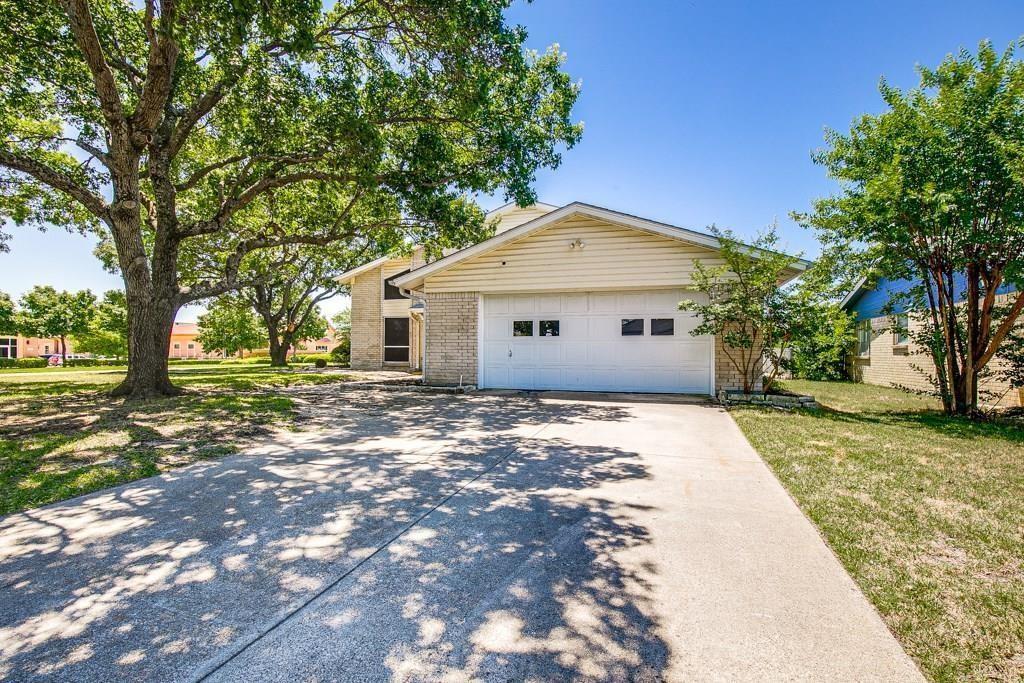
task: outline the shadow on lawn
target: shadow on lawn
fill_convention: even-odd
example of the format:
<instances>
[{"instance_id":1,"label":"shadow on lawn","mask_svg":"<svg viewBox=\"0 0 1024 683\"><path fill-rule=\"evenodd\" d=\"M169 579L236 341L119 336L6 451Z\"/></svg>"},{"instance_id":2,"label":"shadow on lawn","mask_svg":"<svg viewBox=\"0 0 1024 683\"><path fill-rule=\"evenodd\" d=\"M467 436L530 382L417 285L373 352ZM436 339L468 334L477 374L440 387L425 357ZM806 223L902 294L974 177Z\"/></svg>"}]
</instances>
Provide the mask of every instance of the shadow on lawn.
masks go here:
<instances>
[{"instance_id":1,"label":"shadow on lawn","mask_svg":"<svg viewBox=\"0 0 1024 683\"><path fill-rule=\"evenodd\" d=\"M340 391L319 399L310 421L331 429L298 433L249 455L203 464L68 503L0 519L0 677L24 680L47 676L68 680L195 678L200 672L241 675L258 680L324 678L435 680L446 675L475 679L574 678L625 680L658 679L667 661L667 646L658 636L648 583L658 568L628 559L628 550L651 542L646 528L634 516L643 506L614 503L580 490L650 476L637 454L536 436L546 423L627 419L628 407L591 404L552 405L525 399ZM217 671L216 663L319 594L303 612L260 642Z\"/></svg>"},{"instance_id":2,"label":"shadow on lawn","mask_svg":"<svg viewBox=\"0 0 1024 683\"><path fill-rule=\"evenodd\" d=\"M1017 443L1024 443L1024 425L1016 421L1003 420L998 418L986 420L974 420L963 417L949 417L937 410L894 410L862 411L840 410L824 405L817 411L805 410L800 413L815 418L841 423L907 427L934 431L948 437L969 440L980 438L995 438Z\"/></svg>"},{"instance_id":3,"label":"shadow on lawn","mask_svg":"<svg viewBox=\"0 0 1024 683\"><path fill-rule=\"evenodd\" d=\"M177 397L130 404L97 390L83 391L80 384L75 395L66 399L48 393L45 397L7 398L0 408L0 515L62 499L158 473L162 470L234 451L233 442L265 433L268 425L292 415L292 401L286 397L262 393L196 392Z\"/></svg>"}]
</instances>

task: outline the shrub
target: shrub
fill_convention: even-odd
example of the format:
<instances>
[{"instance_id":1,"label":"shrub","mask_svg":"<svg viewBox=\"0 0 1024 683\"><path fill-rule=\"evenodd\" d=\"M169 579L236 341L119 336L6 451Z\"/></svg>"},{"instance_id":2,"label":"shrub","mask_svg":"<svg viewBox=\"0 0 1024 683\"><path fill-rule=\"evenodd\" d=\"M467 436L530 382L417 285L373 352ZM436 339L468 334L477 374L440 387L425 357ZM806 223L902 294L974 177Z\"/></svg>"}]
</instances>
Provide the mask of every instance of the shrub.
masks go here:
<instances>
[{"instance_id":1,"label":"shrub","mask_svg":"<svg viewBox=\"0 0 1024 683\"><path fill-rule=\"evenodd\" d=\"M835 306L816 308L810 312L809 324L792 341L792 357L786 363L793 376L800 379L832 381L846 379L846 357L856 340L855 323L853 316Z\"/></svg>"},{"instance_id":2,"label":"shrub","mask_svg":"<svg viewBox=\"0 0 1024 683\"><path fill-rule=\"evenodd\" d=\"M82 359L67 359L65 363L66 367L116 367L126 365L127 361L114 359L80 358Z\"/></svg>"},{"instance_id":3,"label":"shrub","mask_svg":"<svg viewBox=\"0 0 1024 683\"><path fill-rule=\"evenodd\" d=\"M327 367L327 362L324 358L319 358L314 361L315 368L322 369Z\"/></svg>"},{"instance_id":4,"label":"shrub","mask_svg":"<svg viewBox=\"0 0 1024 683\"><path fill-rule=\"evenodd\" d=\"M45 368L47 364L46 358L18 358L14 360L14 368Z\"/></svg>"},{"instance_id":5,"label":"shrub","mask_svg":"<svg viewBox=\"0 0 1024 683\"><path fill-rule=\"evenodd\" d=\"M350 362L351 348L351 342L348 334L344 334L340 342L330 353L332 360L337 363L342 364L347 364Z\"/></svg>"},{"instance_id":6,"label":"shrub","mask_svg":"<svg viewBox=\"0 0 1024 683\"><path fill-rule=\"evenodd\" d=\"M314 363L319 360L322 360L326 362L331 362L333 359L329 353L313 353L309 354L297 354L290 357L290 360L297 363Z\"/></svg>"}]
</instances>

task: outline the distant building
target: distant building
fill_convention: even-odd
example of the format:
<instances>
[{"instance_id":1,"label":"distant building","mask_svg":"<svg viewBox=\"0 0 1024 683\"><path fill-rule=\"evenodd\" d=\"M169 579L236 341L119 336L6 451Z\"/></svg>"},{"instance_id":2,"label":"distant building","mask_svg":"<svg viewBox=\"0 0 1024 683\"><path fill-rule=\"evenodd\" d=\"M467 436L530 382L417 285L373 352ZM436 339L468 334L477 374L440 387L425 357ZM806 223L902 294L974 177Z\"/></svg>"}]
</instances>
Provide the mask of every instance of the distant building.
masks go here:
<instances>
[{"instance_id":1,"label":"distant building","mask_svg":"<svg viewBox=\"0 0 1024 683\"><path fill-rule=\"evenodd\" d=\"M168 355L169 359L208 359L225 358L225 353L218 351L206 352L197 338L199 334L199 327L197 323L175 322L172 329ZM328 353L340 342L337 338L335 329L329 326L326 335L318 339L303 341L296 345L292 353ZM267 353L269 349L265 348L257 351L262 354ZM253 352L245 352L243 356L250 356Z\"/></svg>"},{"instance_id":2,"label":"distant building","mask_svg":"<svg viewBox=\"0 0 1024 683\"><path fill-rule=\"evenodd\" d=\"M46 338L26 337L18 335L0 335L0 358L7 359L45 357L52 355L58 355L62 352L59 338ZM70 355L73 351L73 345L69 339L66 353Z\"/></svg>"}]
</instances>

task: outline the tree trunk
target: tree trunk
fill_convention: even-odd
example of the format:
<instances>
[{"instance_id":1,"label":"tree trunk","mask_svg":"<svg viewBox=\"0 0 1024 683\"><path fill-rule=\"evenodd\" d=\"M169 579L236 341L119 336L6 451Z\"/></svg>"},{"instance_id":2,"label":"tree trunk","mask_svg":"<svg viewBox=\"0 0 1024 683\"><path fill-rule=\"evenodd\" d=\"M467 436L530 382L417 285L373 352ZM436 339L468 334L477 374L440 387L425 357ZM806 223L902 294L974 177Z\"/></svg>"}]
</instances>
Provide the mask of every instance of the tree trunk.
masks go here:
<instances>
[{"instance_id":1,"label":"tree trunk","mask_svg":"<svg viewBox=\"0 0 1024 683\"><path fill-rule=\"evenodd\" d=\"M277 335L271 334L269 338L269 342L271 363L271 367L288 367L287 354L289 347L287 344L282 344Z\"/></svg>"},{"instance_id":2,"label":"tree trunk","mask_svg":"<svg viewBox=\"0 0 1024 683\"><path fill-rule=\"evenodd\" d=\"M168 372L168 354L171 332L177 308L174 302L166 299L152 300L143 300L129 292L127 296L129 333L128 340L128 370L125 380L111 392L116 396L124 396L130 399L144 399L181 394L181 389L171 383Z\"/></svg>"},{"instance_id":3,"label":"tree trunk","mask_svg":"<svg viewBox=\"0 0 1024 683\"><path fill-rule=\"evenodd\" d=\"M59 336L61 347L61 361L62 359L61 367L66 367L67 354L66 351L66 339L64 335Z\"/></svg>"}]
</instances>

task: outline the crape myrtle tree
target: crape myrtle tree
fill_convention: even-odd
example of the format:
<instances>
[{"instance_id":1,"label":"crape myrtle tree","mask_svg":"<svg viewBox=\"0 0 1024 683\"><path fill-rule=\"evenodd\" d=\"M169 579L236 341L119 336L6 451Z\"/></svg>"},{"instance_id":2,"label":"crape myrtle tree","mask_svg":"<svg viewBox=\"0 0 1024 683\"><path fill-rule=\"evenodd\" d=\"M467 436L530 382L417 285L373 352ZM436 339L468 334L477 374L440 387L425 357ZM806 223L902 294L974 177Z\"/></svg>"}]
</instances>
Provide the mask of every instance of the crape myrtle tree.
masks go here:
<instances>
[{"instance_id":1,"label":"crape myrtle tree","mask_svg":"<svg viewBox=\"0 0 1024 683\"><path fill-rule=\"evenodd\" d=\"M327 8L316 0L241 0L225 3L196 0L0 0L0 216L17 224L52 225L105 235L124 281L129 314L129 370L115 394L136 398L176 393L166 370L169 336L178 308L246 286L241 264L252 252L297 243L324 244L381 229L381 218L402 225L423 243L482 228L483 219L461 207L463 195L501 191L522 205L535 199L531 187L537 168L558 166L560 147L575 144L582 129L569 118L579 90L562 71L557 48L540 55L524 50L525 30L504 24L503 13L510 0L342 0ZM339 228L316 235L250 232L240 216L272 191L306 183L353 200L353 212L339 217ZM183 281L180 257L190 243L212 238L224 249L220 280ZM376 211L355 210L368 202Z\"/></svg>"},{"instance_id":2,"label":"crape myrtle tree","mask_svg":"<svg viewBox=\"0 0 1024 683\"><path fill-rule=\"evenodd\" d=\"M237 354L240 358L244 352L263 347L266 343L266 337L260 321L243 298L236 294L229 294L216 298L205 314L201 315L198 319L199 334L197 340L205 351L221 351L227 354Z\"/></svg>"},{"instance_id":3,"label":"crape myrtle tree","mask_svg":"<svg viewBox=\"0 0 1024 683\"><path fill-rule=\"evenodd\" d=\"M762 388L766 393L776 378L794 338L806 334L806 326L813 323L811 315L812 299L803 291L780 288L799 259L776 251L779 240L774 226L757 236L751 245L739 242L731 232L712 226L711 231L720 241L720 264L709 265L698 259L694 260L693 289L705 295L705 302L689 299L680 302L679 309L699 314L700 322L690 333L694 336L712 335L721 337L723 356L742 378L743 393L751 394L763 377Z\"/></svg>"},{"instance_id":4,"label":"crape myrtle tree","mask_svg":"<svg viewBox=\"0 0 1024 683\"><path fill-rule=\"evenodd\" d=\"M919 282L901 301L926 322L919 340L930 353L935 369L933 383L947 413L964 415L978 412L978 380L1006 340L1024 310L1024 161L1024 64L1014 58L1013 46L1001 55L984 41L975 56L965 51L945 59L936 69L920 68L920 86L905 92L882 82L880 90L887 107L884 113L857 118L848 134L828 132L827 147L815 157L842 186L840 194L816 202L811 213L796 218L816 229L824 247L823 259L838 273L875 276ZM1005 284L1017 284L1017 292L1004 304L996 298Z\"/></svg>"},{"instance_id":5,"label":"crape myrtle tree","mask_svg":"<svg viewBox=\"0 0 1024 683\"><path fill-rule=\"evenodd\" d=\"M27 336L59 339L62 363L66 362L68 337L84 333L89 329L95 310L95 296L88 290L82 290L77 292L59 291L50 286L35 286L23 295L19 301L19 309L16 314L18 330Z\"/></svg>"}]
</instances>

